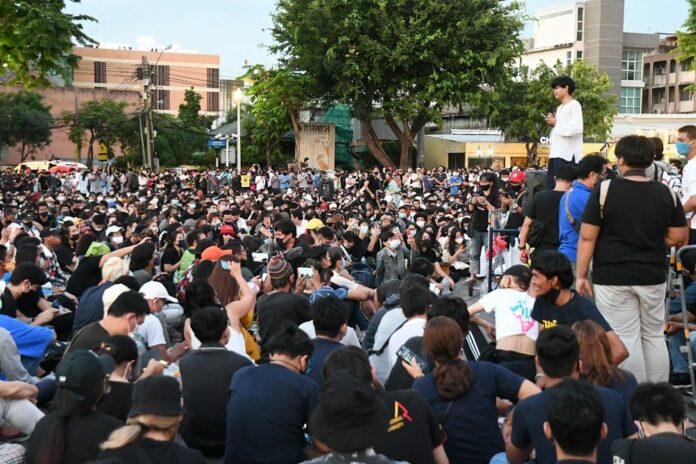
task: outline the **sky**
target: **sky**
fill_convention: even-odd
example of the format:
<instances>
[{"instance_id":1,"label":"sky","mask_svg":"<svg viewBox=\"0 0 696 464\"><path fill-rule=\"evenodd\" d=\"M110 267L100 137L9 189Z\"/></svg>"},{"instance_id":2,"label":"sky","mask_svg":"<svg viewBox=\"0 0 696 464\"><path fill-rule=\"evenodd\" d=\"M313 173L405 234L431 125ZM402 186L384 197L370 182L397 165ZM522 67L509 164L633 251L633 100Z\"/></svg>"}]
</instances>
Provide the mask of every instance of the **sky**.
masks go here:
<instances>
[{"instance_id":1,"label":"sky","mask_svg":"<svg viewBox=\"0 0 696 464\"><path fill-rule=\"evenodd\" d=\"M98 23L85 23L85 30L89 36L113 49L121 45L137 49L164 48L171 44L173 50L212 54L219 54L221 58L221 78L234 78L242 75L244 63L271 65L276 61L263 46L273 43L269 29L272 25L271 13L275 10L276 0L81 0L80 4L69 2L67 11L72 14L84 14L94 17ZM688 0L625 0L624 30L628 32L671 32L680 29L688 14ZM533 15L537 8L568 3L563 0L521 0L526 6L527 13ZM524 36L531 36L531 25L527 26Z\"/></svg>"}]
</instances>

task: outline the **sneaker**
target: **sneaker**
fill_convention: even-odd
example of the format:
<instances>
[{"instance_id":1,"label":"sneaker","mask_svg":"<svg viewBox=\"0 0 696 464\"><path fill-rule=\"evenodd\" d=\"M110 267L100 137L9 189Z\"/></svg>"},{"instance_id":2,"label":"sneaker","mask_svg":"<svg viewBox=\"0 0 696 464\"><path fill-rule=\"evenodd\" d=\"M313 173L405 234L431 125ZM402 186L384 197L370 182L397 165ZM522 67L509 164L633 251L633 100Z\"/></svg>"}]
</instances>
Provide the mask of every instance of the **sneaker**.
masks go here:
<instances>
[{"instance_id":1,"label":"sneaker","mask_svg":"<svg viewBox=\"0 0 696 464\"><path fill-rule=\"evenodd\" d=\"M683 386L690 385L691 383L690 375L687 373L672 373L669 377L669 383L674 386Z\"/></svg>"}]
</instances>

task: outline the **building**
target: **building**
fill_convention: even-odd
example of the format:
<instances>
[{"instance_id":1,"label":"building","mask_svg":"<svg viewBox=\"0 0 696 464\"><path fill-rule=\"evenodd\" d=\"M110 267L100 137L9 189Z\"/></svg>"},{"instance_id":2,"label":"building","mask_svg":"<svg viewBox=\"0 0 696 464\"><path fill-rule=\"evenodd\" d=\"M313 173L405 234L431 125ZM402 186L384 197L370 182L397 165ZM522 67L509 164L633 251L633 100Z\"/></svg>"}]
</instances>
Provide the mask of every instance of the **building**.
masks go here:
<instances>
[{"instance_id":1,"label":"building","mask_svg":"<svg viewBox=\"0 0 696 464\"><path fill-rule=\"evenodd\" d=\"M81 58L78 66L73 73L72 85L77 88L86 89L105 89L112 92L131 91L143 92L143 82L139 77L138 71L144 61L152 68L153 110L176 115L179 107L184 101L185 91L193 87L201 96L201 114L216 117L220 115L220 59L218 55L171 52L167 50L139 51L124 47L112 49L86 47L74 48L73 52Z\"/></svg>"},{"instance_id":2,"label":"building","mask_svg":"<svg viewBox=\"0 0 696 464\"><path fill-rule=\"evenodd\" d=\"M692 113L696 111L696 95L686 87L696 83L696 72L692 69L692 59L679 62L675 53L677 46L677 37L673 35L664 35L661 39L659 47L643 56L643 77L645 85L643 91L642 112L656 114L669 114Z\"/></svg>"},{"instance_id":3,"label":"building","mask_svg":"<svg viewBox=\"0 0 696 464\"><path fill-rule=\"evenodd\" d=\"M623 29L624 0L589 0L541 9L537 12L533 38L526 40L526 49L521 60L521 65L533 68L542 62L552 67L558 61L567 65L580 58L591 64L596 65L599 71L608 74L613 84L610 92L619 96L619 114L634 114L641 113L644 82L642 77L643 65L643 55L657 48L660 42L659 34L626 33Z\"/></svg>"},{"instance_id":4,"label":"building","mask_svg":"<svg viewBox=\"0 0 696 464\"><path fill-rule=\"evenodd\" d=\"M127 103L127 107L123 110L126 114L137 112L142 106L140 92L131 90L122 90L117 93L106 89L98 88L56 87L33 89L43 97L43 103L50 107L50 112L55 121L65 111L73 112L78 110L82 104L91 101L100 101L108 98ZM25 161L39 161L56 159L74 161L80 161L76 154L75 145L68 138L69 128L55 123L51 133L51 143L42 150L31 154ZM19 147L9 147L3 145L0 149L0 164L5 165L13 165L22 162ZM0 84L0 93L15 92L20 88ZM120 146L116 145L112 149L116 156L121 154ZM83 147L81 152L83 162L88 148Z\"/></svg>"}]
</instances>

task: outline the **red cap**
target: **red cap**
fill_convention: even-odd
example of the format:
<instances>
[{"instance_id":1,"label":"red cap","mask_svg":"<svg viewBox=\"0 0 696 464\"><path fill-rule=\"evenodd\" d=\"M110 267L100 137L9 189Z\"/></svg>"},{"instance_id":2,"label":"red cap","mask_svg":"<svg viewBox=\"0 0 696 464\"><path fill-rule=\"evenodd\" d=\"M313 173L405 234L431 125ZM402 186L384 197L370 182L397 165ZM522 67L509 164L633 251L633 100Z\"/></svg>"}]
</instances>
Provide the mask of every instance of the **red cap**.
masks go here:
<instances>
[{"instance_id":1,"label":"red cap","mask_svg":"<svg viewBox=\"0 0 696 464\"><path fill-rule=\"evenodd\" d=\"M221 228L221 234L224 235L235 235L234 228L230 225L223 225Z\"/></svg>"},{"instance_id":2,"label":"red cap","mask_svg":"<svg viewBox=\"0 0 696 464\"><path fill-rule=\"evenodd\" d=\"M519 170L516 170L511 173L509 179L510 182L521 183L525 181L525 173Z\"/></svg>"}]
</instances>

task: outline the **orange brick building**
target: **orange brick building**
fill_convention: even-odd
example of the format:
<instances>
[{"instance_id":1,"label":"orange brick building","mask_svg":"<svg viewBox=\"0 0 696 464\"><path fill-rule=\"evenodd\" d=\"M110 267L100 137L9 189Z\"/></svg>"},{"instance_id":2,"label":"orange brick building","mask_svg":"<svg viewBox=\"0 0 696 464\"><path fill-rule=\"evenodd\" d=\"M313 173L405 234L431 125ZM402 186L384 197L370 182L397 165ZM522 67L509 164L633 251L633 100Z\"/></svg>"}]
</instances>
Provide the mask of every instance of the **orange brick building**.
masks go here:
<instances>
[{"instance_id":1,"label":"orange brick building","mask_svg":"<svg viewBox=\"0 0 696 464\"><path fill-rule=\"evenodd\" d=\"M147 60L148 64L152 67L153 109L157 111L176 115L180 104L184 102L184 91L192 87L202 96L201 111L205 115L220 116L220 55L184 53L165 51L142 51L125 49L73 48L73 53L81 57L78 67L74 70L73 87L87 89L100 88L112 91L143 91L143 82L136 75L137 70L141 65L143 55Z\"/></svg>"}]
</instances>

